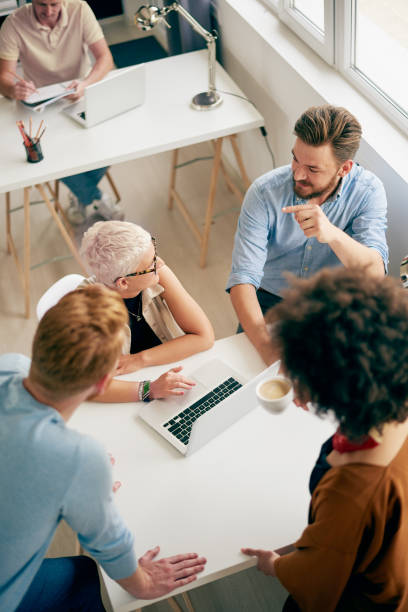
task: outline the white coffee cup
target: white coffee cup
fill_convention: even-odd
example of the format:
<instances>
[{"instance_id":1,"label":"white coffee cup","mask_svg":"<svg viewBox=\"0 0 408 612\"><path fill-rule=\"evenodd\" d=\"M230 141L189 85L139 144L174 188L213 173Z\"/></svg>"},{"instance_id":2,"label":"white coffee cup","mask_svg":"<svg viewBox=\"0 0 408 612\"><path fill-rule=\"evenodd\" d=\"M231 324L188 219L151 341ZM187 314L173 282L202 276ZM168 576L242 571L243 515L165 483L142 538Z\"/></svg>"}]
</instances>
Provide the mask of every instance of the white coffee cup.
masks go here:
<instances>
[{"instance_id":1,"label":"white coffee cup","mask_svg":"<svg viewBox=\"0 0 408 612\"><path fill-rule=\"evenodd\" d=\"M277 413L282 411L292 402L294 395L291 381L287 378L281 375L276 375L259 382L256 388L256 394L259 403L270 412Z\"/></svg>"}]
</instances>

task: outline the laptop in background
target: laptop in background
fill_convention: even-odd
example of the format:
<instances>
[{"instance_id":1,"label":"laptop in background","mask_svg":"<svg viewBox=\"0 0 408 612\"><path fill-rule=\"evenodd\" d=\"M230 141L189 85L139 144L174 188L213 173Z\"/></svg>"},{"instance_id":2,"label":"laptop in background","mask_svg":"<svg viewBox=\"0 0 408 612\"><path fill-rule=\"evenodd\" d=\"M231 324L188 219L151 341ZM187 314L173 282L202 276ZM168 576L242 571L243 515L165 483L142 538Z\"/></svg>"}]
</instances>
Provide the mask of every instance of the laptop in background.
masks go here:
<instances>
[{"instance_id":1,"label":"laptop in background","mask_svg":"<svg viewBox=\"0 0 408 612\"><path fill-rule=\"evenodd\" d=\"M85 128L89 128L100 123L130 110L142 104L145 99L145 67L143 63L130 67L111 72L104 79L85 88L83 98L77 102L65 107L62 111Z\"/></svg>"},{"instance_id":2,"label":"laptop in background","mask_svg":"<svg viewBox=\"0 0 408 612\"><path fill-rule=\"evenodd\" d=\"M257 405L255 389L259 381L278 372L280 362L276 362L267 368L249 382L224 362L218 359L214 359L202 365L188 377L196 382L196 386L184 395L163 400L154 400L141 409L139 417L154 429L180 452L185 455L193 453L248 413Z\"/></svg>"}]
</instances>

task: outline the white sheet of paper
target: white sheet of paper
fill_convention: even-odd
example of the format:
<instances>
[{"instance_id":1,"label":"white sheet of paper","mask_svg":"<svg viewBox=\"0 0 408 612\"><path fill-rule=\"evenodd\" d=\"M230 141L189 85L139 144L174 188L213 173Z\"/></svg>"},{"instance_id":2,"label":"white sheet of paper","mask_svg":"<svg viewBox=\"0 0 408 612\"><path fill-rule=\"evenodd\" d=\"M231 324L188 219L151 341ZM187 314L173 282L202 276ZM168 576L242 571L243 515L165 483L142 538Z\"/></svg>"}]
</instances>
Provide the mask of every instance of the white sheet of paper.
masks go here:
<instances>
[{"instance_id":1,"label":"white sheet of paper","mask_svg":"<svg viewBox=\"0 0 408 612\"><path fill-rule=\"evenodd\" d=\"M51 98L58 98L73 92L75 90L68 90L66 87L66 83L59 83L55 84L38 88L37 92L28 97L24 102L28 104L35 104Z\"/></svg>"}]
</instances>

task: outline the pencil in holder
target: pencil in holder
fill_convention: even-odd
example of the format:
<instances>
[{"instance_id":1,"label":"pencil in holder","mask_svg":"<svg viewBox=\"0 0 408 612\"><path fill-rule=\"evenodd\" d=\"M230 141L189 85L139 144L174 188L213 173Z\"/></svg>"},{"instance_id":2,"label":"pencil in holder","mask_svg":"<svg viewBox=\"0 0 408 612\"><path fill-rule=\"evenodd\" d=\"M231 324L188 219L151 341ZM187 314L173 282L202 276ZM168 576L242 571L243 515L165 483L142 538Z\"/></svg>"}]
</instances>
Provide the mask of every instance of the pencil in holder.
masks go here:
<instances>
[{"instance_id":1,"label":"pencil in holder","mask_svg":"<svg viewBox=\"0 0 408 612\"><path fill-rule=\"evenodd\" d=\"M26 152L27 162L31 163L35 163L39 162L43 159L43 155L40 142L33 142L29 145L23 144Z\"/></svg>"}]
</instances>

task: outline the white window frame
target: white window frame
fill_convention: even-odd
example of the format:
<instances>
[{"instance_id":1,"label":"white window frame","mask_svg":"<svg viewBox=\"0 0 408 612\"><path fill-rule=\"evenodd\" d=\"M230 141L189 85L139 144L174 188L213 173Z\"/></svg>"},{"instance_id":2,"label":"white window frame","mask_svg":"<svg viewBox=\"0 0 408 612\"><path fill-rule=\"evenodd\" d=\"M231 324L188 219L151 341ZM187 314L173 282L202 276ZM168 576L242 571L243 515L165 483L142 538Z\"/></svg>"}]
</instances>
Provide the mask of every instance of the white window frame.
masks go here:
<instances>
[{"instance_id":1,"label":"white window frame","mask_svg":"<svg viewBox=\"0 0 408 612\"><path fill-rule=\"evenodd\" d=\"M408 109L403 109L385 92L353 65L354 59L354 29L355 0L324 0L325 20L325 34L323 38L320 30L316 27L299 12L293 9L293 0L262 0L275 14L323 59L341 73L343 77L365 96L387 117L395 123L399 129L408 134Z\"/></svg>"},{"instance_id":2,"label":"white window frame","mask_svg":"<svg viewBox=\"0 0 408 612\"><path fill-rule=\"evenodd\" d=\"M309 20L299 11L294 8L294 0L279 0L278 17L313 49L320 56L328 63L334 65L334 53L335 49L334 34L334 0L324 0L324 11L325 29L324 34Z\"/></svg>"},{"instance_id":3,"label":"white window frame","mask_svg":"<svg viewBox=\"0 0 408 612\"><path fill-rule=\"evenodd\" d=\"M263 3L268 6L272 8L273 11L278 15L279 9L280 0L262 0Z\"/></svg>"},{"instance_id":4,"label":"white window frame","mask_svg":"<svg viewBox=\"0 0 408 612\"><path fill-rule=\"evenodd\" d=\"M401 108L387 93L382 90L366 75L353 65L354 60L355 24L355 13L356 7L355 0L343 0L343 2L336 2L336 12L335 16L336 28L336 67L342 75L367 97L381 111L388 116L403 130L408 133L408 109Z\"/></svg>"}]
</instances>

